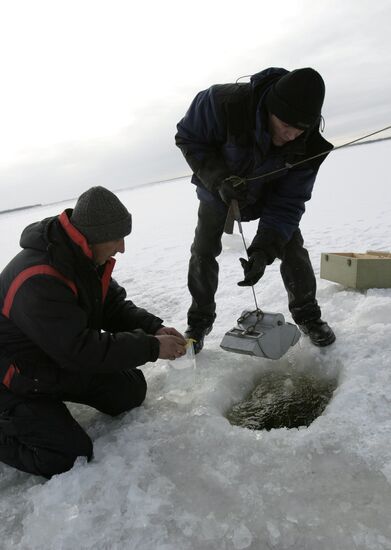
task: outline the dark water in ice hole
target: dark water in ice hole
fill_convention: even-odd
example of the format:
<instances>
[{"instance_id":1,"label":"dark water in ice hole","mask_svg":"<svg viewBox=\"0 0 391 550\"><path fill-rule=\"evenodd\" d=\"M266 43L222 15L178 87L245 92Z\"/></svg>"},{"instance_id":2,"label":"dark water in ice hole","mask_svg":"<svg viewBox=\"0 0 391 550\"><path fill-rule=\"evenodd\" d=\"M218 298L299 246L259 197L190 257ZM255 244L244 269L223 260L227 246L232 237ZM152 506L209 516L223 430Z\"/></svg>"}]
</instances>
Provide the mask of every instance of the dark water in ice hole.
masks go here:
<instances>
[{"instance_id":1,"label":"dark water in ice hole","mask_svg":"<svg viewBox=\"0 0 391 550\"><path fill-rule=\"evenodd\" d=\"M303 426L309 426L316 418L322 414L331 397L337 385L337 380L321 378L305 373L295 373L266 372L257 386L243 402L235 404L232 409L228 412L227 417L231 424L255 430L269 430L275 428L297 428Z\"/></svg>"}]
</instances>

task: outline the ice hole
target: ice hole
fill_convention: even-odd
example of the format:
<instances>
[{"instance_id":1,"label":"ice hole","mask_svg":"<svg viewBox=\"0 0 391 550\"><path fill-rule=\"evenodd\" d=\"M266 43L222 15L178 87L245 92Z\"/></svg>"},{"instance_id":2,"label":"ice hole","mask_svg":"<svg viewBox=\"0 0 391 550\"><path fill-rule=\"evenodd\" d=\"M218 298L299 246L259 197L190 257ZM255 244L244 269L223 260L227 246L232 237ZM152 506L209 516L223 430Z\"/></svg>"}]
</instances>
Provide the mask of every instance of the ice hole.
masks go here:
<instances>
[{"instance_id":1,"label":"ice hole","mask_svg":"<svg viewBox=\"0 0 391 550\"><path fill-rule=\"evenodd\" d=\"M234 405L226 416L231 424L255 430L268 430L285 427L290 428L308 427L315 419L321 415L329 402L337 385L337 378L324 378L305 372L279 372L267 371L257 380L257 385L243 401Z\"/></svg>"}]
</instances>

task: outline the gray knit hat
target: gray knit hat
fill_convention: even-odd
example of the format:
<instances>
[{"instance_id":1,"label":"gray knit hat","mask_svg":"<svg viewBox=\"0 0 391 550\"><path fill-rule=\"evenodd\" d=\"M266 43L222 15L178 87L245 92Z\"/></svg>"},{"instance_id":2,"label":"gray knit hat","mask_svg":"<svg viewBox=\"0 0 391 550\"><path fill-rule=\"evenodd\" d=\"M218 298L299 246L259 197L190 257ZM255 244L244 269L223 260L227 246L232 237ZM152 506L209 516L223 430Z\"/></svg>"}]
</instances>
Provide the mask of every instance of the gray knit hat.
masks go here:
<instances>
[{"instance_id":1,"label":"gray knit hat","mask_svg":"<svg viewBox=\"0 0 391 550\"><path fill-rule=\"evenodd\" d=\"M117 240L123 238L131 232L132 226L132 216L114 193L103 187L99 186L95 186L84 192L78 199L70 219L72 224L82 233L90 244L94 244Z\"/></svg>"}]
</instances>

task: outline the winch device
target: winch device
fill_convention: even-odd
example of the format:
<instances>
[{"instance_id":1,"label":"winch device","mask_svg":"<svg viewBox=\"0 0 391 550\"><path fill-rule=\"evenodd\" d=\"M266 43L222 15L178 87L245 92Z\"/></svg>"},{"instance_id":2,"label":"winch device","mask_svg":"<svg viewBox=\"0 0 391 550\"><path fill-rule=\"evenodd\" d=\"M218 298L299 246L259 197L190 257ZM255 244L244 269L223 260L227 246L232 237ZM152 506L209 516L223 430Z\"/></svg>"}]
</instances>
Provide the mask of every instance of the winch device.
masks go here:
<instances>
[{"instance_id":1,"label":"winch device","mask_svg":"<svg viewBox=\"0 0 391 550\"><path fill-rule=\"evenodd\" d=\"M255 303L255 310L244 310L237 321L237 326L228 331L223 337L220 347L226 351L272 359L279 359L288 351L290 347L295 345L300 339L300 331L296 325L285 321L284 316L280 313L263 312L258 306L254 286L252 286L252 290ZM247 256L248 258L248 252L242 228L239 206L237 200L232 200L227 218L227 222L228 232L232 232L233 220L237 221L239 229ZM231 216L231 228L229 225L230 218Z\"/></svg>"}]
</instances>

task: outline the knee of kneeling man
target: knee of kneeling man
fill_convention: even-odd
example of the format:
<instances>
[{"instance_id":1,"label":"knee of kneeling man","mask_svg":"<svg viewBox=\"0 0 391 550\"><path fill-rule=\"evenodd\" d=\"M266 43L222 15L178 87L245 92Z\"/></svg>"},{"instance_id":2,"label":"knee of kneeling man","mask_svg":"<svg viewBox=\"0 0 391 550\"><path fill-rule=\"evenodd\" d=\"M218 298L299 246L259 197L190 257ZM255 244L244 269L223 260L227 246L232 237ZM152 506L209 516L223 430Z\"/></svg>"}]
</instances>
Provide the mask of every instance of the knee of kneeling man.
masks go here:
<instances>
[{"instance_id":1,"label":"knee of kneeling man","mask_svg":"<svg viewBox=\"0 0 391 550\"><path fill-rule=\"evenodd\" d=\"M58 453L50 450L40 449L36 450L35 462L37 473L49 479L55 475L63 473L72 469L77 458L84 457L89 461L93 458L93 445L91 439L87 437L84 443L80 448L71 449L66 453Z\"/></svg>"},{"instance_id":2,"label":"knee of kneeling man","mask_svg":"<svg viewBox=\"0 0 391 550\"><path fill-rule=\"evenodd\" d=\"M132 371L132 375L133 379L129 387L124 386L121 395L117 395L105 412L113 417L129 411L136 407L141 406L145 399L147 391L147 385L143 373L140 371Z\"/></svg>"},{"instance_id":3,"label":"knee of kneeling man","mask_svg":"<svg viewBox=\"0 0 391 550\"><path fill-rule=\"evenodd\" d=\"M132 403L131 408L135 406L140 406L145 399L147 391L147 383L145 377L143 373L140 369L133 369L124 373L130 378L131 386L131 391L129 396Z\"/></svg>"},{"instance_id":4,"label":"knee of kneeling man","mask_svg":"<svg viewBox=\"0 0 391 550\"><path fill-rule=\"evenodd\" d=\"M110 410L105 412L111 416L117 416L140 406L141 406L145 399L146 393L146 389L142 393L139 389L136 396L134 394L130 395L128 400L125 399L118 403L111 405Z\"/></svg>"},{"instance_id":5,"label":"knee of kneeling man","mask_svg":"<svg viewBox=\"0 0 391 550\"><path fill-rule=\"evenodd\" d=\"M143 376L140 380L137 390L137 402L136 406L140 406L144 401L146 396L147 390L147 384L144 375Z\"/></svg>"}]
</instances>

